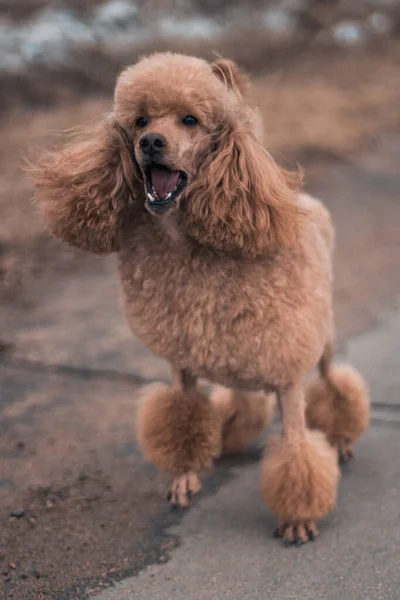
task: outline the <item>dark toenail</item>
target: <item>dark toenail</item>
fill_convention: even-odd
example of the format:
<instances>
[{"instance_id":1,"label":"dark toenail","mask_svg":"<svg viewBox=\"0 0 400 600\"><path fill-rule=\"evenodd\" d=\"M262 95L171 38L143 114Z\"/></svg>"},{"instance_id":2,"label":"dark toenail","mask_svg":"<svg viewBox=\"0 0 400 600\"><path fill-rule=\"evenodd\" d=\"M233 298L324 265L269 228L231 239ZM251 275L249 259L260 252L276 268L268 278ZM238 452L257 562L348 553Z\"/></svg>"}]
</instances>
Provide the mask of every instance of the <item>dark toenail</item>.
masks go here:
<instances>
[{"instance_id":1,"label":"dark toenail","mask_svg":"<svg viewBox=\"0 0 400 600\"><path fill-rule=\"evenodd\" d=\"M192 500L193 496L193 494L191 490L188 490L187 492L187 496L189 500Z\"/></svg>"},{"instance_id":2,"label":"dark toenail","mask_svg":"<svg viewBox=\"0 0 400 600\"><path fill-rule=\"evenodd\" d=\"M311 541L315 541L316 537L314 532L313 531L309 531L309 540Z\"/></svg>"},{"instance_id":3,"label":"dark toenail","mask_svg":"<svg viewBox=\"0 0 400 600\"><path fill-rule=\"evenodd\" d=\"M169 503L172 497L172 495L171 491L169 491L167 496L167 500Z\"/></svg>"},{"instance_id":4,"label":"dark toenail","mask_svg":"<svg viewBox=\"0 0 400 600\"><path fill-rule=\"evenodd\" d=\"M289 547L292 543L291 540L286 538L284 541L284 545L285 547Z\"/></svg>"},{"instance_id":5,"label":"dark toenail","mask_svg":"<svg viewBox=\"0 0 400 600\"><path fill-rule=\"evenodd\" d=\"M301 546L303 543L304 542L300 539L298 539L295 544L297 547Z\"/></svg>"},{"instance_id":6,"label":"dark toenail","mask_svg":"<svg viewBox=\"0 0 400 600\"><path fill-rule=\"evenodd\" d=\"M175 512L179 509L179 505L174 503L173 503L171 504L170 505L170 509L169 507L170 512Z\"/></svg>"}]
</instances>

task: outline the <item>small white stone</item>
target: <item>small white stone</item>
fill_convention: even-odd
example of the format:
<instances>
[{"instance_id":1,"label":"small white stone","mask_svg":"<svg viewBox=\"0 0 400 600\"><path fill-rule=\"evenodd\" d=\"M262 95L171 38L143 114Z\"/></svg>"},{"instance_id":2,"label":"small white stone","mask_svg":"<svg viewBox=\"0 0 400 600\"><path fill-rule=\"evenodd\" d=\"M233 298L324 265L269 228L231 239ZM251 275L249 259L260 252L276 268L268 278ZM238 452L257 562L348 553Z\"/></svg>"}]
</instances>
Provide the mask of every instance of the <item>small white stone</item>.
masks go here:
<instances>
[{"instance_id":1,"label":"small white stone","mask_svg":"<svg viewBox=\"0 0 400 600\"><path fill-rule=\"evenodd\" d=\"M393 28L393 23L389 16L381 12L375 11L368 17L367 22L371 30L374 34L381 35L385 35L390 33Z\"/></svg>"},{"instance_id":2,"label":"small white stone","mask_svg":"<svg viewBox=\"0 0 400 600\"><path fill-rule=\"evenodd\" d=\"M277 8L273 8L265 12L260 19L259 23L268 33L274 36L282 38L288 38L296 31L297 25L297 21L294 15L283 9Z\"/></svg>"},{"instance_id":3,"label":"small white stone","mask_svg":"<svg viewBox=\"0 0 400 600\"><path fill-rule=\"evenodd\" d=\"M112 0L100 6L95 13L95 24L110 27L126 25L130 21L138 16L139 10L137 6L128 0Z\"/></svg>"},{"instance_id":4,"label":"small white stone","mask_svg":"<svg viewBox=\"0 0 400 600\"><path fill-rule=\"evenodd\" d=\"M62 62L68 59L69 54L72 49L83 45L87 46L93 44L95 40L92 32L90 28L80 21L70 12L63 10L44 9L35 20L23 25L20 30L21 40L21 53L23 57L29 61L33 61L37 60L48 63Z\"/></svg>"},{"instance_id":5,"label":"small white stone","mask_svg":"<svg viewBox=\"0 0 400 600\"><path fill-rule=\"evenodd\" d=\"M340 45L346 46L350 46L359 44L364 42L366 38L365 31L361 25L355 21L342 21L333 27L332 34L334 41Z\"/></svg>"}]
</instances>

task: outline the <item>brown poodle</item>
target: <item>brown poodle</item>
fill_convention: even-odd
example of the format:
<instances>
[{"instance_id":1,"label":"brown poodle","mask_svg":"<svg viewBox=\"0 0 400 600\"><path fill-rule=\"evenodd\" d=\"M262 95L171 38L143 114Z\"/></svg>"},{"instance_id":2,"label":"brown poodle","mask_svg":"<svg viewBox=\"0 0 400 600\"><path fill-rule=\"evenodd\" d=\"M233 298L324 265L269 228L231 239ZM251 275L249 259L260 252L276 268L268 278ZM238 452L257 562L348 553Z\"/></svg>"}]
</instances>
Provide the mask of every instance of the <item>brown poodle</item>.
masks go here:
<instances>
[{"instance_id":1,"label":"brown poodle","mask_svg":"<svg viewBox=\"0 0 400 600\"><path fill-rule=\"evenodd\" d=\"M155 353L170 362L174 373L173 387L157 386L147 394L139 414L138 435L148 460L174 475L170 496L172 503L184 506L200 488L199 474L222 452L240 450L258 436L270 418L271 391L278 394L283 432L268 445L262 467L261 490L267 504L281 520L276 534L291 542L301 543L316 537L316 522L334 508L339 474L337 449L345 459L351 456L351 444L368 426L369 402L361 377L351 369L336 370L331 363L333 336L331 291L333 230L329 214L320 202L300 192L301 176L281 169L262 146L262 127L258 113L246 100L248 81L233 62L221 60L214 63L178 54L162 53L145 58L123 72L117 81L113 113L61 152L46 158L34 169L39 202L50 231L60 239L81 249L101 254L117 252L127 320L133 332ZM220 386L209 396L196 389L197 378L205 378ZM304 388L304 376L318 363L321 377Z\"/></svg>"}]
</instances>

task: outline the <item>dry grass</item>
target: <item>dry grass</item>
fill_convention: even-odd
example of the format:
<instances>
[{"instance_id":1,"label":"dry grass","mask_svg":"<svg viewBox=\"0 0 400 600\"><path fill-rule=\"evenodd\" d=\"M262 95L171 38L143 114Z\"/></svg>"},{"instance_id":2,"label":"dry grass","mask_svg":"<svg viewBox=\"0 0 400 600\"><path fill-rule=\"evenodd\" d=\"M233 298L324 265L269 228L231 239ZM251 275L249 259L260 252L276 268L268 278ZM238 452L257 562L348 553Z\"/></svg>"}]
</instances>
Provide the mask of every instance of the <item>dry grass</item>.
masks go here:
<instances>
[{"instance_id":1,"label":"dry grass","mask_svg":"<svg viewBox=\"0 0 400 600\"><path fill-rule=\"evenodd\" d=\"M398 75L398 66L400 59L400 46L393 46L391 53L383 57L379 53L359 54L345 57L339 56L323 61L309 59L297 67L275 75L261 77L255 82L254 91L255 103L259 106L264 118L266 133L266 146L274 153L282 156L289 155L300 157L310 151L343 157L360 150L373 139L378 132L398 130L400 126L400 79Z\"/></svg>"}]
</instances>

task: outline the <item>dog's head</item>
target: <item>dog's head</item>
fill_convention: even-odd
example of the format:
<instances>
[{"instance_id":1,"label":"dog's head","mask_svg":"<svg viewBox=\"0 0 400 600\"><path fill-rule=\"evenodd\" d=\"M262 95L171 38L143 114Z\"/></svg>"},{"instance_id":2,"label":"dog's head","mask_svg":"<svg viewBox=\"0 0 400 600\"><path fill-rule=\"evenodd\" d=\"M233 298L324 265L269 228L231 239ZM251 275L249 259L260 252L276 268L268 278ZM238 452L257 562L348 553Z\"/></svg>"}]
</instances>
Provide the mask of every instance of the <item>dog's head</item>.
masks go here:
<instances>
[{"instance_id":1,"label":"dog's head","mask_svg":"<svg viewBox=\"0 0 400 600\"><path fill-rule=\"evenodd\" d=\"M244 88L244 79L234 63L227 61L218 61L211 65L200 59L178 54L163 53L153 55L126 69L118 79L115 92L115 116L126 135L143 179L146 206L152 214L164 214L178 208L190 184L197 176L205 153L213 147L218 131L235 104L238 108Z\"/></svg>"},{"instance_id":2,"label":"dog's head","mask_svg":"<svg viewBox=\"0 0 400 600\"><path fill-rule=\"evenodd\" d=\"M179 211L179 220L187 235L202 244L226 251L236 251L253 256L279 246L292 244L296 237L297 219L297 197L300 180L297 174L290 174L279 167L261 145L262 126L257 111L249 105L247 97L247 79L233 61L219 60L211 64L201 59L170 53L161 53L145 58L122 72L116 84L113 113L96 127L89 130L41 170L41 185L49 188L50 195L58 191L84 202L91 197L98 207L112 204L115 213L146 208L155 218Z\"/></svg>"},{"instance_id":3,"label":"dog's head","mask_svg":"<svg viewBox=\"0 0 400 600\"><path fill-rule=\"evenodd\" d=\"M153 55L126 69L118 79L115 94L115 118L125 133L142 180L146 207L154 216L180 210L188 233L201 243L225 250L240 250L255 256L273 246L292 244L295 238L297 218L296 197L300 183L299 174L291 174L278 167L261 145L262 128L258 112L247 103L247 79L234 62L221 59L211 64L201 59L177 54L165 53Z\"/></svg>"}]
</instances>

